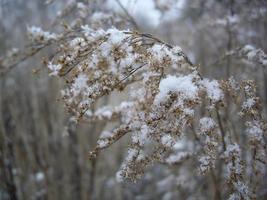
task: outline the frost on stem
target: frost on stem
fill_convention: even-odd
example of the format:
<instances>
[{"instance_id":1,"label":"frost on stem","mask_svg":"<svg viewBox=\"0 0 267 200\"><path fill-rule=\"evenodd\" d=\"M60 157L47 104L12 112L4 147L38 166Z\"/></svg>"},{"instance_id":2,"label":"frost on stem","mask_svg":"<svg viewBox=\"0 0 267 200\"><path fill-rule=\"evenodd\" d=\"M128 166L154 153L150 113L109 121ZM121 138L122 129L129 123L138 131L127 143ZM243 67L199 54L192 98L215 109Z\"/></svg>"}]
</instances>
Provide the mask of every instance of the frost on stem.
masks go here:
<instances>
[{"instance_id":1,"label":"frost on stem","mask_svg":"<svg viewBox=\"0 0 267 200\"><path fill-rule=\"evenodd\" d=\"M30 26L32 27L27 27L27 32L29 39L33 42L41 42L39 41L46 42L52 40L56 40L58 36L56 35L58 34L48 32L43 30L42 28L34 26Z\"/></svg>"},{"instance_id":2,"label":"frost on stem","mask_svg":"<svg viewBox=\"0 0 267 200\"><path fill-rule=\"evenodd\" d=\"M266 68L267 65L267 56L264 52L263 50L255 48L254 46L250 45L245 45L239 52L240 56L241 56L246 59L250 62L254 62L259 64Z\"/></svg>"},{"instance_id":3,"label":"frost on stem","mask_svg":"<svg viewBox=\"0 0 267 200\"><path fill-rule=\"evenodd\" d=\"M238 144L234 143L236 144L232 144L228 145L226 150L223 155L224 160L225 158L226 166L226 174L228 182L230 185L233 192L232 193L229 198L230 199L234 199L234 197L237 199L251 199L251 193L248 188L248 187L244 181L244 165L242 161L241 160L241 150Z\"/></svg>"},{"instance_id":4,"label":"frost on stem","mask_svg":"<svg viewBox=\"0 0 267 200\"><path fill-rule=\"evenodd\" d=\"M204 144L203 148L204 152L204 155L199 158L200 165L199 170L200 174L205 174L215 167L215 162L217 157L218 145L218 140L217 125L213 119L209 117L204 117L199 120L200 125L200 131L199 135L203 137L204 137Z\"/></svg>"}]
</instances>

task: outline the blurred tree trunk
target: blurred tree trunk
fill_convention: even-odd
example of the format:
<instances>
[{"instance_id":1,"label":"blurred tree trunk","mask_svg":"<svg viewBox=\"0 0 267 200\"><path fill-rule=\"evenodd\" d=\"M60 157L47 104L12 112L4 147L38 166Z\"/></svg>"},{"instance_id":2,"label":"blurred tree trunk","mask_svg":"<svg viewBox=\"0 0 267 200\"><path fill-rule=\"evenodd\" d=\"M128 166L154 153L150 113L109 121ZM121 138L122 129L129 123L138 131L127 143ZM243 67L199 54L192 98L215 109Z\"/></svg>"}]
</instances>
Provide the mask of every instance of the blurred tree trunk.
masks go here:
<instances>
[{"instance_id":1,"label":"blurred tree trunk","mask_svg":"<svg viewBox=\"0 0 267 200\"><path fill-rule=\"evenodd\" d=\"M12 200L16 200L18 199L17 194L17 188L16 186L14 173L16 172L15 160L14 147L14 134L14 127L10 113L6 106L5 108L2 104L6 104L2 101L1 102L1 116L0 121L1 119L0 126L1 127L0 134L0 144L1 142L0 148L1 158L0 162L1 172L1 183L3 180L4 187L9 197L8 199Z\"/></svg>"}]
</instances>

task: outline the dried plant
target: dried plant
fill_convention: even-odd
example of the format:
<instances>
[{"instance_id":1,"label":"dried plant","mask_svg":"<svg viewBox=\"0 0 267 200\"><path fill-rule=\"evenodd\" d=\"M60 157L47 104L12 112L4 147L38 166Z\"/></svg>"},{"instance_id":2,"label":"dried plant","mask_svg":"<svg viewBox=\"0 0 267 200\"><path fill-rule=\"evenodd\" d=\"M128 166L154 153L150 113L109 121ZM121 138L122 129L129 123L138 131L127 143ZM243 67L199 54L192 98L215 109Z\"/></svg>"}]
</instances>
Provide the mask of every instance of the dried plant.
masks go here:
<instances>
[{"instance_id":1,"label":"dried plant","mask_svg":"<svg viewBox=\"0 0 267 200\"><path fill-rule=\"evenodd\" d=\"M46 47L51 46L51 52L43 61L49 71L49 75L64 81L65 85L61 91L62 101L71 116L71 122L92 124L100 121L110 125L100 132L94 149L89 152L89 158L93 163L99 154L124 137L129 139L127 153L116 175L117 182L127 181L138 182L154 165L163 164L179 168L186 162L185 171L195 170L201 178L211 176L214 186L215 199L227 198L231 200L246 199L258 199L265 183L262 177L266 176L266 153L267 149L266 142L267 125L263 110L264 105L257 91L257 84L252 80L239 80L232 76L222 79L213 79L204 77L201 72L201 68L193 63L179 46L169 44L150 34L142 33L136 30L110 28L110 24L120 26L123 22L123 17L113 13L93 12L86 3L70 1L59 13L53 25L76 9L77 18L70 24L64 22L64 30L58 34L49 32L34 26L27 29L31 44L28 48L21 52L14 50L10 52L0 60L2 74L4 74L19 63ZM228 51L212 65L226 59L229 65L231 59L239 60L261 66L266 69L267 57L262 49L258 49L250 45L234 48L229 45ZM218 21L212 25L233 26L236 22L232 16ZM128 18L134 29L139 29L138 25L119 1L117 1ZM173 185L181 185L180 181L172 174L165 180ZM162 11L170 9L166 4L157 0L155 5ZM117 95L115 104L104 100L113 98ZM88 25L84 25L88 16L92 17ZM187 171L184 175L184 179L190 179ZM179 145L189 146L181 151ZM197 188L197 180L190 186ZM164 185L164 181L157 185ZM50 4L54 1L46 1Z\"/></svg>"},{"instance_id":2,"label":"dried plant","mask_svg":"<svg viewBox=\"0 0 267 200\"><path fill-rule=\"evenodd\" d=\"M130 135L131 139L129 145L128 154L122 164L120 169L117 173L117 179L121 181L127 179L134 181L142 176L147 168L156 162L174 164L180 160L190 157L194 154L199 156L199 170L202 175L216 169L216 163L221 159L225 160L225 167L226 179L229 184L228 192L232 195L228 199L252 199L256 197L255 179L248 182L245 162L241 158L241 149L239 145L239 136L227 131L228 126L220 117L225 112L224 107L232 107L237 110L236 118L247 127L248 141L250 148L242 150L250 152L249 163L253 164L251 173L255 176L261 176L265 174L266 156L266 122L262 119L260 101L256 94L255 84L249 80L238 83L232 78L228 80L212 80L202 77L197 68L189 60L180 47L170 45L148 34L128 31L121 31L114 28L106 30L93 30L86 26L82 26L80 31L72 32L72 39L61 43L55 55L48 64L50 74L66 80L66 87L62 92L62 97L68 110L73 116L74 121L91 121L101 120L115 122L119 122L119 126L112 130L101 133L94 150L90 152L89 158L94 158L102 151L126 135ZM116 90L122 93L127 93L127 101L123 101L115 107L106 105L94 111L95 105L105 96L109 96ZM196 144L201 143L200 152L188 152L182 155L175 155L175 145L184 137ZM199 123L199 130L193 139L187 136L189 130ZM199 112L203 106L207 110L204 116ZM231 100L226 101L224 96L228 96Z\"/></svg>"}]
</instances>

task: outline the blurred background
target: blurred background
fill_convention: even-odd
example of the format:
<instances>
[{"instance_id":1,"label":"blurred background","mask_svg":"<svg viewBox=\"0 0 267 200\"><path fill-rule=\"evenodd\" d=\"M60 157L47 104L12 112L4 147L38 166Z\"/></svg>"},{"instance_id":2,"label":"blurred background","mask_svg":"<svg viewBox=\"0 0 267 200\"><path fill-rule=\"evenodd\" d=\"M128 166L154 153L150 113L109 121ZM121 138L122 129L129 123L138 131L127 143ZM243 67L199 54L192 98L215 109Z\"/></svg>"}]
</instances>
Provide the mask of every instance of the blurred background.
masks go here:
<instances>
[{"instance_id":1,"label":"blurred background","mask_svg":"<svg viewBox=\"0 0 267 200\"><path fill-rule=\"evenodd\" d=\"M0 200L31 199L161 199L167 200L176 199L212 199L212 184L209 176L200 177L194 168L188 167L187 161L175 167L166 166L159 164L147 171L144 178L136 183L116 183L115 175L120 166L124 156L127 152L127 138L114 145L92 161L88 161L88 152L95 146L97 138L104 125L100 123L88 124L82 123L75 127L69 124L69 117L62 103L58 101L63 83L49 76L41 61L44 56L49 55L49 47L28 58L0 76ZM105 29L112 26L122 29L136 29L141 32L151 33L169 43L182 47L194 64L198 66L204 76L216 78L228 78L232 75L239 80L246 79L254 79L258 85L258 94L262 99L265 114L267 106L267 77L266 68L242 59L237 59L225 56L227 52L248 44L267 52L267 46L266 38L267 32L267 2L263 0L132 0L89 0L57 0L53 1L35 0L0 0L0 57L4 56L12 48L22 49L31 43L27 38L27 26L39 26L48 31L60 32L60 24L64 21L70 24L79 19L78 23L87 24L95 28L101 27ZM264 199L267 193L266 188L260 196ZM32 69L42 69L37 74L32 73ZM88 5L88 9L81 6ZM199 189L195 190L197 184Z\"/></svg>"}]
</instances>

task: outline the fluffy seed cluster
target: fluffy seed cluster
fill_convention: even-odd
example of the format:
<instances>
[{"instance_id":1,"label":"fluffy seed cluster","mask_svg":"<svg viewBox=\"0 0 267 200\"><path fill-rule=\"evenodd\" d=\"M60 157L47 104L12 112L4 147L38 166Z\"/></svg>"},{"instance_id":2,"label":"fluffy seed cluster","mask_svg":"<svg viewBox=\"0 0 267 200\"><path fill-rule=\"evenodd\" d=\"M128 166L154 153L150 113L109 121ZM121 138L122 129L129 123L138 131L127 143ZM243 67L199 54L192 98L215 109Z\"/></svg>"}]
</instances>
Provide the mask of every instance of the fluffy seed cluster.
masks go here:
<instances>
[{"instance_id":1,"label":"fluffy seed cluster","mask_svg":"<svg viewBox=\"0 0 267 200\"><path fill-rule=\"evenodd\" d=\"M115 28L104 30L94 30L87 26L82 26L80 30L71 35L71 39L60 44L59 52L48 64L51 74L66 79L66 86L62 93L62 97L69 112L74 116L72 120L91 122L95 121L118 122L119 126L101 133L96 146L90 153L90 159L94 159L102 150L107 148L125 135L130 135L130 139L128 153L117 173L117 181L129 180L134 181L141 177L149 166L157 162L175 165L191 158L196 154L199 156L199 172L204 175L216 168L216 162L221 159L225 159L225 168L232 195L228 198L247 198L251 197L247 184L243 181L245 174L244 166L240 156L241 151L238 145L234 143L224 128L221 116L225 101L225 95L233 97L231 104L240 107L239 118L250 116L251 120L246 122L248 137L254 154L253 158L255 167L258 166L257 162L263 162L266 150L264 145L265 123L259 112L259 99L255 95L255 89L253 83L249 81L240 83L231 78L225 81L212 80L202 77L198 71L179 47L174 47L150 35L126 30L122 31ZM200 124L194 139L190 142L198 147L199 153L185 150L185 151L176 150L182 139L187 137L187 133L196 123ZM117 91L127 95L127 99L114 106L109 105L99 106L104 97L116 94ZM199 110L205 106L209 114L200 115ZM245 92L241 99L244 103L240 106L235 102L240 102L240 92Z\"/></svg>"},{"instance_id":2,"label":"fluffy seed cluster","mask_svg":"<svg viewBox=\"0 0 267 200\"><path fill-rule=\"evenodd\" d=\"M108 148L123 137L129 138L128 151L116 175L118 181L135 181L141 178L147 169L157 163L166 164L174 167L168 168L167 177L157 184L157 190L166 193L162 199L177 199L168 191L188 194L196 194L195 199L201 199L200 193L204 190L208 191L214 190L215 199L226 198L230 200L247 199L256 199L262 195L266 183L263 179L267 173L266 140L267 124L262 111L262 104L257 92L255 83L249 80L237 82L232 76L229 80L218 80L205 78L199 72L197 67L192 64L180 47L170 45L151 35L128 30L120 30L107 27L134 27L138 30L139 19L147 25L152 27L159 23L159 17L165 18L160 12L171 10L177 2L173 0L164 0L139 1L139 7L153 7L155 16L147 17L141 13L129 10L125 2L121 1L120 11L116 8L119 1L81 1L69 0L64 3L64 8L57 13L57 18L52 23L53 27L63 20L64 30L58 29L63 34L55 34L34 26L26 28L31 44L22 52L15 49L0 59L0 74L7 71L25 59L32 56L42 49L51 45L52 58L44 60L51 75L65 81L65 86L62 92L62 99L74 122L82 122L93 123L101 121L107 125L99 135L95 148L89 152L89 158L94 159L103 150ZM226 54L211 66L220 64L225 58L230 68L232 60L255 66L267 67L267 56L265 52L251 45L247 45L232 50L231 37L235 36L234 43L238 44L238 31L243 33L245 29L238 28L244 17L236 14L216 20L215 15L211 21L215 21L213 25L224 28L228 31L229 43ZM35 176L36 181L42 181L45 176L38 172ZM264 10L250 9L262 18ZM76 18L70 23L62 19L71 18L73 14ZM196 30L204 29L200 22ZM216 37L220 35L217 31L213 31ZM203 58L207 64L210 58ZM213 184L205 184L208 179ZM102 6L103 2L107 2L107 6ZM210 20L205 19L206 23L210 24ZM152 18L157 20L142 20Z\"/></svg>"},{"instance_id":3,"label":"fluffy seed cluster","mask_svg":"<svg viewBox=\"0 0 267 200\"><path fill-rule=\"evenodd\" d=\"M120 120L122 124L105 137L100 137L95 151L91 152L91 156L95 156L100 150L106 148L124 135L128 133L132 135L132 143L127 157L121 168L118 177L134 179L142 174L144 169L155 160L160 160L164 157L162 153L172 148L181 133L179 129L184 127L188 120L193 116L194 112L191 108L198 100L198 92L203 87L200 81L200 77L192 66L188 63L187 59L179 47L172 47L149 35L126 31L121 31L113 29L93 31L88 26L84 26L78 36L62 46L62 54L54 58L54 61L49 63L48 67L51 71L51 75L68 77L67 88L61 92L70 112L74 114L76 120L84 119L89 120ZM134 88L130 92L131 100L127 102L123 102L119 105L113 108L109 106L102 107L93 112L93 105L105 95L109 95L116 90L127 90L127 85ZM170 71L179 68L183 71L187 71L188 75L178 74L175 76L168 75ZM145 146L150 146L154 150L147 155ZM175 130L172 126L176 126Z\"/></svg>"}]
</instances>

